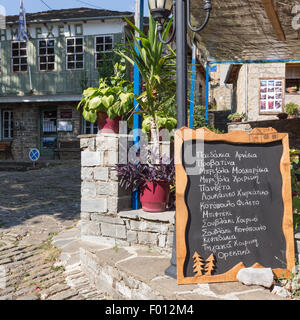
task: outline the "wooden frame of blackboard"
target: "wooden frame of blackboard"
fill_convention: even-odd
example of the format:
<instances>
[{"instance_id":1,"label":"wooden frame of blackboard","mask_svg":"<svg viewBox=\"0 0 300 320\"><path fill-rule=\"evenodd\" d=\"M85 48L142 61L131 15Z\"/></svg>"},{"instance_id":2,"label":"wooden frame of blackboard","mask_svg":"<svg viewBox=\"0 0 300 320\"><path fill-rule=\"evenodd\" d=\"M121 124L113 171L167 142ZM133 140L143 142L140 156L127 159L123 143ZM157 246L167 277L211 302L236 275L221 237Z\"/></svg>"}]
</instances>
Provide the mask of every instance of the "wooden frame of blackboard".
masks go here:
<instances>
[{"instance_id":1,"label":"wooden frame of blackboard","mask_svg":"<svg viewBox=\"0 0 300 320\"><path fill-rule=\"evenodd\" d=\"M286 242L286 269L273 269L273 273L278 277L284 278L289 276L295 266L295 256L294 239L291 182L288 133L278 133L274 128L256 128L249 134L244 131L236 131L225 134L217 134L206 128L202 128L194 130L185 127L175 131L175 160L176 182L176 244L177 266L177 280L178 284L206 283L215 282L230 282L237 281L236 276L239 270L245 267L242 261L227 272L223 274L206 276L208 275L189 277L184 276L184 265L187 253L186 242L186 230L189 214L185 198L185 193L188 181L188 178L182 162L182 148L185 141L192 140L197 140L201 135L197 134L197 130L203 130L204 134L202 140L211 142L215 141L226 142L234 144L264 144L281 141L283 146L283 153L280 164L280 170L282 177L282 196L284 208L282 226L283 232ZM250 267L263 268L268 266L261 266L258 262Z\"/></svg>"},{"instance_id":2,"label":"wooden frame of blackboard","mask_svg":"<svg viewBox=\"0 0 300 320\"><path fill-rule=\"evenodd\" d=\"M281 78L259 78L259 83L258 100L259 114L262 115L276 115L281 113L285 111L285 102L284 104L285 98L285 78ZM276 112L277 111L271 112L273 111L261 111L261 81L263 81L264 80L268 81L271 80L278 81L282 81L282 90L281 94L282 94L281 104L282 108L281 110Z\"/></svg>"}]
</instances>

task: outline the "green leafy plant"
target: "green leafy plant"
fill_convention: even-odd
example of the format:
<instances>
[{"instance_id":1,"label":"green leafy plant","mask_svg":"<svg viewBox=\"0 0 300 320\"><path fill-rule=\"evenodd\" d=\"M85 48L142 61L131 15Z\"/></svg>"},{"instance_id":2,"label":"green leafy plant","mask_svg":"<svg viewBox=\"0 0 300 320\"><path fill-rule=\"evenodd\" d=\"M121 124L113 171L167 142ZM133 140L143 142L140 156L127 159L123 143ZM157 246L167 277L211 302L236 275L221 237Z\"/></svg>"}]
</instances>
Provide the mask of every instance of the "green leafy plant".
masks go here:
<instances>
[{"instance_id":1,"label":"green leafy plant","mask_svg":"<svg viewBox=\"0 0 300 320\"><path fill-rule=\"evenodd\" d=\"M289 115L298 115L299 113L299 106L296 104L292 102L291 102L285 105L285 112Z\"/></svg>"},{"instance_id":2,"label":"green leafy plant","mask_svg":"<svg viewBox=\"0 0 300 320\"><path fill-rule=\"evenodd\" d=\"M291 172L292 190L293 202L294 224L296 230L300 224L300 178L299 180L300 172L299 160L300 154L300 150L291 149L290 152Z\"/></svg>"},{"instance_id":3,"label":"green leafy plant","mask_svg":"<svg viewBox=\"0 0 300 320\"><path fill-rule=\"evenodd\" d=\"M175 100L176 92L176 84L175 80L176 68L176 55L174 50L168 45L168 53L164 53L164 46L158 38L157 25L151 15L149 17L149 30L147 36L143 31L139 29L127 19L128 24L140 35L136 37L132 34L132 41L126 46L117 52L128 61L132 65L136 64L143 79L143 91L140 95L135 97L141 108L140 113L144 115L145 119L143 125L143 129L151 131L151 136L153 140L158 141L158 129L166 125L170 130L176 127L177 120L174 114L174 110L171 106ZM162 36L165 40L172 24L171 20L166 26Z\"/></svg>"},{"instance_id":4,"label":"green leafy plant","mask_svg":"<svg viewBox=\"0 0 300 320\"><path fill-rule=\"evenodd\" d=\"M114 66L114 75L109 78L99 78L99 88L94 88L90 87L83 91L82 98L77 107L78 110L82 106L82 114L85 119L90 122L95 122L97 118L97 112L101 111L106 112L109 118L113 119L118 116L127 119L129 118L133 111L133 100L134 96L133 91L133 84L128 82L126 79L126 65L121 63L116 63Z\"/></svg>"},{"instance_id":5,"label":"green leafy plant","mask_svg":"<svg viewBox=\"0 0 300 320\"><path fill-rule=\"evenodd\" d=\"M233 113L228 116L228 120L233 121L240 120L241 118L241 120L245 118L245 114L243 113L239 114L241 113Z\"/></svg>"}]
</instances>

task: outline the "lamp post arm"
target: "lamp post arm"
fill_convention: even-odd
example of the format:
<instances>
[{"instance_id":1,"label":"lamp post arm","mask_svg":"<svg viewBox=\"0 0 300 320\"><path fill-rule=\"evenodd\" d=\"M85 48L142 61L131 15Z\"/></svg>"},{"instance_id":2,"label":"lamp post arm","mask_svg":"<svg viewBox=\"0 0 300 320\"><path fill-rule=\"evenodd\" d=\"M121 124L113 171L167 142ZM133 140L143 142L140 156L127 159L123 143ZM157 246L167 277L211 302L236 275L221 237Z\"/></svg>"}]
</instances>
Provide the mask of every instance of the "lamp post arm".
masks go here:
<instances>
[{"instance_id":1,"label":"lamp post arm","mask_svg":"<svg viewBox=\"0 0 300 320\"><path fill-rule=\"evenodd\" d=\"M206 2L204 6L204 11L205 9L206 13L205 19L203 23L200 27L196 28L195 28L191 25L190 16L190 0L187 0L187 20L188 26L192 32L198 32L205 28L209 20L210 16L211 8L212 10L211 2L210 0L206 0Z\"/></svg>"},{"instance_id":2,"label":"lamp post arm","mask_svg":"<svg viewBox=\"0 0 300 320\"><path fill-rule=\"evenodd\" d=\"M176 1L174 0L173 3L173 29L170 38L168 40L164 40L162 36L163 30L163 26L160 22L158 25L158 32L159 40L164 44L169 44L174 38L176 31Z\"/></svg>"}]
</instances>

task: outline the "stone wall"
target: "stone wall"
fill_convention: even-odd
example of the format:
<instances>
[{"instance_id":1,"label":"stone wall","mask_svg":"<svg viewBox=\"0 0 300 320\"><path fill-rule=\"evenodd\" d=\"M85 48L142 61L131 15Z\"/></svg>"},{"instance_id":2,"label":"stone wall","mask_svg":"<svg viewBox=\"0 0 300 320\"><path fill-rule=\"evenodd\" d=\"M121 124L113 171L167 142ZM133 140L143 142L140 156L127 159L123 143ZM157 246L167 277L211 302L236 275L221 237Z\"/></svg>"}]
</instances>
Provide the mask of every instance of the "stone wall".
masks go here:
<instances>
[{"instance_id":1,"label":"stone wall","mask_svg":"<svg viewBox=\"0 0 300 320\"><path fill-rule=\"evenodd\" d=\"M80 136L81 151L81 177L82 181L81 190L81 236L83 240L94 242L107 243L117 245L130 245L134 244L149 245L160 248L171 248L173 239L174 223L174 212L159 213L155 214L147 213L142 210L135 211L131 211L131 191L127 191L120 187L114 166L118 161L119 144L120 138L129 139L128 135L106 134L101 134L97 135L84 135Z\"/></svg>"},{"instance_id":2,"label":"stone wall","mask_svg":"<svg viewBox=\"0 0 300 320\"><path fill-rule=\"evenodd\" d=\"M230 132L238 130L242 130L250 133L252 129L262 127L260 128L264 128L271 127L275 129L279 132L287 132L289 135L290 148L300 149L300 118L294 119L278 120L256 121L250 121L238 123L228 123L228 132Z\"/></svg>"},{"instance_id":3,"label":"stone wall","mask_svg":"<svg viewBox=\"0 0 300 320\"><path fill-rule=\"evenodd\" d=\"M43 103L39 104L35 103L26 103L10 104L4 107L0 107L0 112L7 109L13 111L13 123L14 123L12 151L14 160L29 160L28 156L30 149L35 148L41 149L41 132L42 128L41 119L41 113L44 107L56 107L57 111L57 120L60 120L61 110L66 109L72 109L72 119L62 119L65 120L71 120L73 124L73 132L58 132L57 135L58 141L65 140L76 140L81 131L81 115L80 111L76 110L76 103L72 102L60 103ZM79 151L77 155L75 153L69 154L66 153L62 155L62 159L66 159L80 157ZM0 160L5 159L5 155L0 152Z\"/></svg>"}]
</instances>

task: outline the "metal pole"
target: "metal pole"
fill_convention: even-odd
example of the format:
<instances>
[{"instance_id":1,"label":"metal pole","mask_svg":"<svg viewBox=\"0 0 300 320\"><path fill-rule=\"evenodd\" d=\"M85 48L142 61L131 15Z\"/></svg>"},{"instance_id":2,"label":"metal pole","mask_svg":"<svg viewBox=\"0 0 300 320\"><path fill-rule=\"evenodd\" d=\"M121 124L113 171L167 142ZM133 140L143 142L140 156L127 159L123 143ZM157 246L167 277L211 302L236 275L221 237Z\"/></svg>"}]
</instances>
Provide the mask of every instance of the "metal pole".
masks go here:
<instances>
[{"instance_id":1,"label":"metal pole","mask_svg":"<svg viewBox=\"0 0 300 320\"><path fill-rule=\"evenodd\" d=\"M176 49L177 79L177 128L181 128L187 126L187 5L186 0L176 0ZM174 223L174 232L173 239L172 256L170 261L171 265L165 270L165 274L173 278L177 279L177 272L176 249L176 216L175 214Z\"/></svg>"},{"instance_id":2,"label":"metal pole","mask_svg":"<svg viewBox=\"0 0 300 320\"><path fill-rule=\"evenodd\" d=\"M190 105L189 125L189 129L193 129L194 110L195 98L195 85L196 67L196 48L195 44L193 44L192 49L192 71L191 80Z\"/></svg>"},{"instance_id":3,"label":"metal pole","mask_svg":"<svg viewBox=\"0 0 300 320\"><path fill-rule=\"evenodd\" d=\"M205 109L205 120L206 126L208 123L208 116L209 100L209 77L210 67L210 63L211 62L207 61L206 68L206 93L205 104L206 102Z\"/></svg>"},{"instance_id":4,"label":"metal pole","mask_svg":"<svg viewBox=\"0 0 300 320\"><path fill-rule=\"evenodd\" d=\"M133 118L133 142L134 146L139 147L139 137L142 121L141 115L134 113ZM135 24L139 29L143 30L144 10L144 0L136 0L136 5ZM142 81L140 73L136 64L134 66L134 92L137 96L141 93ZM132 209L137 209L141 208L139 197L139 190L135 190L132 194ZM138 102L134 98L134 105L135 111L139 111L140 109Z\"/></svg>"},{"instance_id":5,"label":"metal pole","mask_svg":"<svg viewBox=\"0 0 300 320\"><path fill-rule=\"evenodd\" d=\"M176 0L176 53L177 57L176 61L177 67L177 120L178 118L177 128L187 126L187 5L186 0Z\"/></svg>"}]
</instances>

